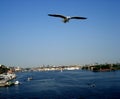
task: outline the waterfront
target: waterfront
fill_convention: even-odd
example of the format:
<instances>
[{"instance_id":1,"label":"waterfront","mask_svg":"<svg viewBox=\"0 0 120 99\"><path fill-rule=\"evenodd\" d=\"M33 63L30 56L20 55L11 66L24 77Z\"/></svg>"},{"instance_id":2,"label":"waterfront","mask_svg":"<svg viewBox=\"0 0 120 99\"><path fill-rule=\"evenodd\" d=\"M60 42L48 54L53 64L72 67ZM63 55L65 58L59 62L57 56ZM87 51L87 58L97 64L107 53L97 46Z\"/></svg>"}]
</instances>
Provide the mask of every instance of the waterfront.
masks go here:
<instances>
[{"instance_id":1,"label":"waterfront","mask_svg":"<svg viewBox=\"0 0 120 99\"><path fill-rule=\"evenodd\" d=\"M64 72L59 71L55 71L37 72L21 72L17 73L17 78L15 79L21 82L21 84L19 85L17 85L9 87L1 87L0 90L0 99L119 99L120 95L120 71L104 72L95 72L80 70L74 70L70 71L62 71ZM27 77L32 77L33 79L29 81L28 81Z\"/></svg>"}]
</instances>

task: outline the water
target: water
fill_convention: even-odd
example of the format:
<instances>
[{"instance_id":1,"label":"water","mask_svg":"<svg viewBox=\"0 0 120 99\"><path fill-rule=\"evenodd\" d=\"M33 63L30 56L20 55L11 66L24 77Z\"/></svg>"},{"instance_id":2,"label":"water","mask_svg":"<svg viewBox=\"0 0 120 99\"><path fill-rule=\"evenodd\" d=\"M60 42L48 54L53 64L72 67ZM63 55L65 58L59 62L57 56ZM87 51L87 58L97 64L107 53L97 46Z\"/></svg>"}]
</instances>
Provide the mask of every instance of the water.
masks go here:
<instances>
[{"instance_id":1,"label":"water","mask_svg":"<svg viewBox=\"0 0 120 99\"><path fill-rule=\"evenodd\" d=\"M62 71L64 72L57 71L39 72L29 72L17 73L17 79L15 80L18 80L22 83L19 85L17 85L9 87L0 87L0 99L120 99L120 71L110 72L95 72L78 70L76 71ZM32 77L33 79L29 81L27 79L28 77Z\"/></svg>"}]
</instances>

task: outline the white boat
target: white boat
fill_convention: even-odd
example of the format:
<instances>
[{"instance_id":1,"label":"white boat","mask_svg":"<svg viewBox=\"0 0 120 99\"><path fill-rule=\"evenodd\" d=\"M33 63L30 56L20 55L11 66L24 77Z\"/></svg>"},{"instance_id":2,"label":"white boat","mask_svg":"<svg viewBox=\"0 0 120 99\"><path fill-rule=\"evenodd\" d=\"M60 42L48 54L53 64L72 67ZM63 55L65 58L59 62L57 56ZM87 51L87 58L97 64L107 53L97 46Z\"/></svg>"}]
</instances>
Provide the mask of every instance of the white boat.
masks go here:
<instances>
[{"instance_id":1,"label":"white boat","mask_svg":"<svg viewBox=\"0 0 120 99\"><path fill-rule=\"evenodd\" d=\"M14 84L12 82L10 81L16 77L16 75L14 74L0 74L0 86L10 86Z\"/></svg>"},{"instance_id":2,"label":"white boat","mask_svg":"<svg viewBox=\"0 0 120 99\"><path fill-rule=\"evenodd\" d=\"M14 84L17 85L21 83L19 81L15 81Z\"/></svg>"},{"instance_id":3,"label":"white boat","mask_svg":"<svg viewBox=\"0 0 120 99\"><path fill-rule=\"evenodd\" d=\"M32 80L32 77L28 77L28 81Z\"/></svg>"}]
</instances>

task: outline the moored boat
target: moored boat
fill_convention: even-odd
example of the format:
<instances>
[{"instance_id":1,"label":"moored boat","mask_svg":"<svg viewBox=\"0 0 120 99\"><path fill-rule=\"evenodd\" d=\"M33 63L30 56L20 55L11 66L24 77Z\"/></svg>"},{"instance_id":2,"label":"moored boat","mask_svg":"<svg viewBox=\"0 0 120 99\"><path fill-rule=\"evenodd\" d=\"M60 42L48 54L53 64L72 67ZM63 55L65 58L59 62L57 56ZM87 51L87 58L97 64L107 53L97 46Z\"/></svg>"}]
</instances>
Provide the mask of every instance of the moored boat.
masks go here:
<instances>
[{"instance_id":1,"label":"moored boat","mask_svg":"<svg viewBox=\"0 0 120 99\"><path fill-rule=\"evenodd\" d=\"M1 87L14 85L14 83L10 80L12 80L17 77L16 76L15 74L1 74L0 77L0 85Z\"/></svg>"}]
</instances>

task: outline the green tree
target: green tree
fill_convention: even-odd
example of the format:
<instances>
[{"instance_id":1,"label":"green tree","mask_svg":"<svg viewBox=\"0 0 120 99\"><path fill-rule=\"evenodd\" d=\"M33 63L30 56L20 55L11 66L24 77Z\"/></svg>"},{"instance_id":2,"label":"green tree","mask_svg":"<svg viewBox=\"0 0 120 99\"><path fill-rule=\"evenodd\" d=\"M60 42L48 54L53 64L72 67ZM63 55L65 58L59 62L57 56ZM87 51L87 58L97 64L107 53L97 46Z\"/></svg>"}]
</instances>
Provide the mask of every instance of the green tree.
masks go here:
<instances>
[{"instance_id":1,"label":"green tree","mask_svg":"<svg viewBox=\"0 0 120 99\"><path fill-rule=\"evenodd\" d=\"M9 70L6 66L2 65L0 67L0 74L5 73L7 73L8 69Z\"/></svg>"}]
</instances>

